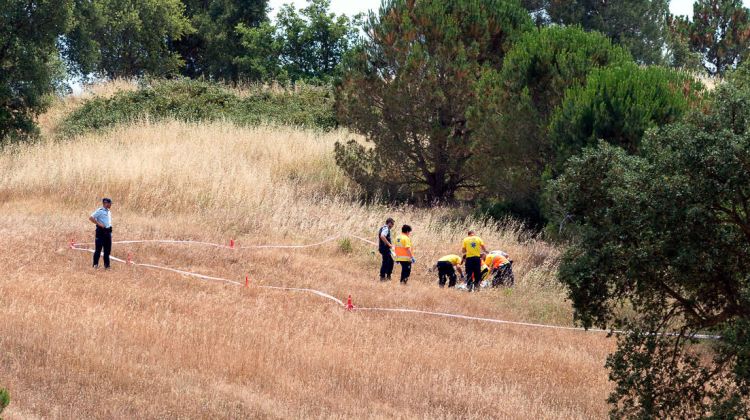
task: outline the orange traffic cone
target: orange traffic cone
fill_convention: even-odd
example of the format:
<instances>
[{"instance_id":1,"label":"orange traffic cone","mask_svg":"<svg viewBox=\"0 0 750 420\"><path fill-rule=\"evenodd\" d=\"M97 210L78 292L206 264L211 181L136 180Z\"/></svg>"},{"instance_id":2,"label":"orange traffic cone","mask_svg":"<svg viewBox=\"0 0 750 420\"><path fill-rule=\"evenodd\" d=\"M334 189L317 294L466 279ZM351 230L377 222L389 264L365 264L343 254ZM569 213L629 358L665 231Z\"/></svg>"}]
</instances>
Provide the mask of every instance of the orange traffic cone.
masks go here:
<instances>
[{"instance_id":1,"label":"orange traffic cone","mask_svg":"<svg viewBox=\"0 0 750 420\"><path fill-rule=\"evenodd\" d=\"M354 305L352 303L352 298L349 294L346 306L346 310L348 311L352 311L354 309Z\"/></svg>"},{"instance_id":2,"label":"orange traffic cone","mask_svg":"<svg viewBox=\"0 0 750 420\"><path fill-rule=\"evenodd\" d=\"M249 277L250 276L246 275L245 282L245 287L249 287Z\"/></svg>"},{"instance_id":3,"label":"orange traffic cone","mask_svg":"<svg viewBox=\"0 0 750 420\"><path fill-rule=\"evenodd\" d=\"M235 244L234 239L230 239L230 249L235 249Z\"/></svg>"},{"instance_id":4,"label":"orange traffic cone","mask_svg":"<svg viewBox=\"0 0 750 420\"><path fill-rule=\"evenodd\" d=\"M126 263L127 265L131 265L132 263L132 253L130 252L129 251L127 255L127 259Z\"/></svg>"},{"instance_id":5,"label":"orange traffic cone","mask_svg":"<svg viewBox=\"0 0 750 420\"><path fill-rule=\"evenodd\" d=\"M73 249L75 247L75 243L73 239L70 239L69 242L69 248Z\"/></svg>"}]
</instances>

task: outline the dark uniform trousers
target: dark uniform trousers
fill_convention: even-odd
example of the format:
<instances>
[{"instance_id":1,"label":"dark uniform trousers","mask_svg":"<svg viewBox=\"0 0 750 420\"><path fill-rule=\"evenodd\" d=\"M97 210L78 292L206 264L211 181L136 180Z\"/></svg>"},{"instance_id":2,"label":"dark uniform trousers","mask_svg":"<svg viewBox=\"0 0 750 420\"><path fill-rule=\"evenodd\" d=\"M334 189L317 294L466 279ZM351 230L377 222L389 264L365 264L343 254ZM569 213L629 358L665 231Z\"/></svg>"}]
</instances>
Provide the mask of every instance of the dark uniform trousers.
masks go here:
<instances>
[{"instance_id":1,"label":"dark uniform trousers","mask_svg":"<svg viewBox=\"0 0 750 420\"><path fill-rule=\"evenodd\" d=\"M456 272L452 263L448 261L439 261L437 264L439 280L439 286L443 288L448 280L448 287L455 287L457 280Z\"/></svg>"},{"instance_id":2,"label":"dark uniform trousers","mask_svg":"<svg viewBox=\"0 0 750 420\"><path fill-rule=\"evenodd\" d=\"M482 266L481 258L478 256L475 257L467 257L465 263L466 271L467 287L469 291L475 288L478 292L482 278Z\"/></svg>"},{"instance_id":3,"label":"dark uniform trousers","mask_svg":"<svg viewBox=\"0 0 750 420\"><path fill-rule=\"evenodd\" d=\"M110 268L110 255L112 243L112 228L101 228L97 225L95 236L95 251L93 257L93 266L97 267L99 263L100 253L103 251L104 268Z\"/></svg>"}]
</instances>

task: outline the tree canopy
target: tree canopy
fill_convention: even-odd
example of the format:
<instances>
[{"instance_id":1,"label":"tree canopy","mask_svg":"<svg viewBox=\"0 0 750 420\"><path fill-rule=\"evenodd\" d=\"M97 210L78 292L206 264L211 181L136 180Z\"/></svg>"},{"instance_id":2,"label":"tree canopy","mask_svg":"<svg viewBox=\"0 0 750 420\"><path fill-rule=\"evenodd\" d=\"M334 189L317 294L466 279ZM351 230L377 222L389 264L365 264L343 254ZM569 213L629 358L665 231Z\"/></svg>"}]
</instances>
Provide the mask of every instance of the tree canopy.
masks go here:
<instances>
[{"instance_id":1,"label":"tree canopy","mask_svg":"<svg viewBox=\"0 0 750 420\"><path fill-rule=\"evenodd\" d=\"M371 15L365 26L367 37L361 47L354 52L345 70L344 79L338 90L338 110L343 121L365 136L372 146L368 148L353 141L336 147L337 163L358 182L370 190L411 196L427 200L453 200L460 189L477 185L468 162L474 157L477 140L475 134L467 125L467 110L476 101L475 85L485 71L500 68L506 53L517 38L533 26L529 17L516 1L491 0L483 1L425 1L389 0L382 5L379 15Z\"/></svg>"},{"instance_id":2,"label":"tree canopy","mask_svg":"<svg viewBox=\"0 0 750 420\"><path fill-rule=\"evenodd\" d=\"M677 122L692 105L698 102L701 88L689 75L662 67L640 67L634 64L624 64L594 70L589 76L584 86L574 87L567 91L564 100L551 119L549 136L554 148L554 160L559 169L572 156L579 154L584 147L593 146L600 140L619 146L631 153L638 153L642 136L647 129Z\"/></svg>"},{"instance_id":3,"label":"tree canopy","mask_svg":"<svg viewBox=\"0 0 750 420\"><path fill-rule=\"evenodd\" d=\"M33 2L7 1L0 2L0 141L8 137L22 137L34 130L34 116L43 109L46 102L45 96L53 91L64 77L56 43L60 34L65 30L72 11L72 3L68 1L59 1L46 0Z\"/></svg>"},{"instance_id":4,"label":"tree canopy","mask_svg":"<svg viewBox=\"0 0 750 420\"><path fill-rule=\"evenodd\" d=\"M648 131L637 156L604 142L571 159L563 176L550 185L552 201L575 239L562 260L559 277L569 288L577 319L585 326L611 327L630 331L618 337L618 349L606 362L616 386L610 398L614 417L741 417L749 411L750 371L750 163L750 92L746 76L741 83L734 82L718 87L712 105L683 121ZM700 332L722 337L699 346L694 344L692 338Z\"/></svg>"},{"instance_id":5,"label":"tree canopy","mask_svg":"<svg viewBox=\"0 0 750 420\"><path fill-rule=\"evenodd\" d=\"M722 75L729 69L734 68L745 59L750 51L750 10L744 6L742 0L697 0L694 5L693 20L689 23L690 43L691 47L705 58L705 67L709 74Z\"/></svg>"},{"instance_id":6,"label":"tree canopy","mask_svg":"<svg viewBox=\"0 0 750 420\"><path fill-rule=\"evenodd\" d=\"M588 31L597 31L606 35L614 42L629 50L637 62L644 64L662 63L662 51L667 35L667 18L669 14L669 0L640 0L618 1L585 0L573 1L547 0L524 0L524 4L537 18L540 23L548 23L568 25L579 25Z\"/></svg>"},{"instance_id":7,"label":"tree canopy","mask_svg":"<svg viewBox=\"0 0 750 420\"><path fill-rule=\"evenodd\" d=\"M109 78L142 76L147 74L160 76L177 74L184 63L178 54L171 49L171 42L177 41L193 31L189 21L183 16L184 6L180 0L74 0L73 19L62 44L71 65L84 75L91 73Z\"/></svg>"},{"instance_id":8,"label":"tree canopy","mask_svg":"<svg viewBox=\"0 0 750 420\"><path fill-rule=\"evenodd\" d=\"M554 110L560 105L567 89L585 84L589 73L598 68L633 61L623 48L614 45L604 36L595 32L588 33L578 27L551 26L525 33L513 46L507 55L500 71L486 71L476 87L477 102L471 109L469 125L482 140L482 182L491 194L497 196L519 216L529 219L541 219L538 197L542 187L542 173L553 157L548 131L549 120Z\"/></svg>"}]
</instances>

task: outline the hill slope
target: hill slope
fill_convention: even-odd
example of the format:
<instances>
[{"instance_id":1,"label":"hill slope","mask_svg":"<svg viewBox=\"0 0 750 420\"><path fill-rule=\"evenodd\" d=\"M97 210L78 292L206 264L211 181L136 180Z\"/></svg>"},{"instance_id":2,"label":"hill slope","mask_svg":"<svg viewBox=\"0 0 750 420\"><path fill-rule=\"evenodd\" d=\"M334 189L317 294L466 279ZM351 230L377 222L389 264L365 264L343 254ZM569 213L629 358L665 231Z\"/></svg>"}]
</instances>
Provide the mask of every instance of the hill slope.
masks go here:
<instances>
[{"instance_id":1,"label":"hill slope","mask_svg":"<svg viewBox=\"0 0 750 420\"><path fill-rule=\"evenodd\" d=\"M571 325L571 311L553 277L558 252L549 245L526 238L516 226L487 225L477 221L453 222L455 210L369 207L354 203L355 190L332 162L332 143L349 137L346 132L319 133L280 128L238 128L226 123L196 125L166 120L158 124L136 124L63 142L45 142L4 151L0 157L0 231L6 245L0 253L0 350L0 383L13 393L8 418L51 417L219 417L484 417L584 418L605 416L608 384L603 362L613 343L599 334L500 325L411 314L348 312L316 295L260 289L256 285L310 287L343 299L351 293L355 305L412 308L510 320ZM92 241L89 215L104 194L113 198L115 240L165 238L244 244L309 244L337 234L356 234L370 239L387 215L413 226L417 263L409 286L376 281L379 258L367 244L334 242L308 249L229 249L183 245L115 244L112 255L211 275L242 281L247 273L253 284L248 288L198 280L173 273L116 264L109 273L90 269L90 254L67 249L67 240ZM436 288L436 276L426 270L440 255L456 252L468 224L477 228L491 248L502 248L514 256L517 288L470 294Z\"/></svg>"}]
</instances>

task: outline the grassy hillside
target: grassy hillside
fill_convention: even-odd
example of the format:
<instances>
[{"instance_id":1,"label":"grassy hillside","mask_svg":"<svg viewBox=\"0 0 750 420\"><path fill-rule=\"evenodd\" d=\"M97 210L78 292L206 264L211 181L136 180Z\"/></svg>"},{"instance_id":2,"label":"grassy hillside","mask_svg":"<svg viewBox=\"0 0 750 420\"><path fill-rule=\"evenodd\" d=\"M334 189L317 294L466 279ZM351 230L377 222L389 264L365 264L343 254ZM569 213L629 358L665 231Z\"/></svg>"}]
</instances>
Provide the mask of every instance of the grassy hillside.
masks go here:
<instances>
[{"instance_id":1,"label":"grassy hillside","mask_svg":"<svg viewBox=\"0 0 750 420\"><path fill-rule=\"evenodd\" d=\"M372 237L387 216L413 226L417 263L409 286L377 282L378 257L369 245L354 241L351 251L337 242L304 250L234 250L187 246L115 245L113 255L122 257L131 252L135 260L239 280L248 274L253 284L311 287L344 299L351 293L356 305L412 308L522 321L571 325L571 310L554 278L558 251L546 243L530 239L513 223L502 225L458 218L456 209L365 206L352 201L358 193L332 161L333 142L352 136L344 131L325 132L262 126L244 129L226 121L198 124L166 119L157 123L139 122L61 142L45 141L4 150L0 156L0 229L5 245L0 252L0 350L0 383L14 395L6 417L127 418L194 417L218 418L337 417L588 418L606 416L609 387L603 362L614 342L594 333L534 329L407 314L348 313L320 297L203 282L172 273L118 265L108 272L91 270L89 254L66 249L67 240L92 241L92 227L86 219L103 195L113 197L115 239L186 238L224 243L233 238L238 244L311 243L338 233ZM457 252L467 226L476 227L490 247L506 249L515 259L516 288L472 294L438 289L436 275L427 270L440 255Z\"/></svg>"}]
</instances>

